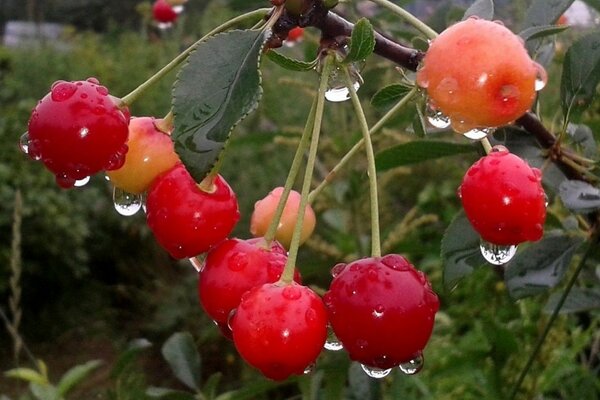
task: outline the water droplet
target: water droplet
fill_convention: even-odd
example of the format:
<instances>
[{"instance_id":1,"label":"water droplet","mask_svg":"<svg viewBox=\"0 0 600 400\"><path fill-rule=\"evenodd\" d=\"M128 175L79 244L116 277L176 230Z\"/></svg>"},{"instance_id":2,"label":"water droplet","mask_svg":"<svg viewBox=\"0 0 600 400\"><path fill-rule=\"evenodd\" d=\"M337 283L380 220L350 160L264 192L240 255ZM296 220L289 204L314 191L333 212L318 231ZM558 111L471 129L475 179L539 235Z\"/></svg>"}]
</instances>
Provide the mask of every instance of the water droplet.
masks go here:
<instances>
[{"instance_id":1,"label":"water droplet","mask_svg":"<svg viewBox=\"0 0 600 400\"><path fill-rule=\"evenodd\" d=\"M60 102L67 100L72 97L77 90L77 86L71 82L62 81L58 81L53 84L51 91L51 98L53 101Z\"/></svg>"},{"instance_id":2,"label":"water droplet","mask_svg":"<svg viewBox=\"0 0 600 400\"><path fill-rule=\"evenodd\" d=\"M290 300L295 300L299 299L302 295L302 292L299 286L292 284L285 286L282 291L282 296L287 299Z\"/></svg>"},{"instance_id":3,"label":"water droplet","mask_svg":"<svg viewBox=\"0 0 600 400\"><path fill-rule=\"evenodd\" d=\"M236 309L234 307L229 313L227 319L227 323L226 325L228 330L232 332L233 331L232 327L233 319L234 318L236 313Z\"/></svg>"},{"instance_id":4,"label":"water droplet","mask_svg":"<svg viewBox=\"0 0 600 400\"><path fill-rule=\"evenodd\" d=\"M101 85L96 87L96 90L100 95L107 96L109 93L108 89L104 86Z\"/></svg>"},{"instance_id":5,"label":"water droplet","mask_svg":"<svg viewBox=\"0 0 600 400\"><path fill-rule=\"evenodd\" d=\"M227 264L228 268L233 271L237 272L243 270L248 264L248 259L245 254L236 253L232 255L232 256Z\"/></svg>"},{"instance_id":6,"label":"water droplet","mask_svg":"<svg viewBox=\"0 0 600 400\"><path fill-rule=\"evenodd\" d=\"M538 63L534 63L534 67L536 68L536 73L535 88L536 92L541 90L546 86L548 79L547 73L545 69L542 65Z\"/></svg>"},{"instance_id":7,"label":"water droplet","mask_svg":"<svg viewBox=\"0 0 600 400\"><path fill-rule=\"evenodd\" d=\"M184 10L184 6L182 5L174 5L173 7L172 5L172 9L175 13L179 14L183 12Z\"/></svg>"},{"instance_id":8,"label":"water droplet","mask_svg":"<svg viewBox=\"0 0 600 400\"><path fill-rule=\"evenodd\" d=\"M374 367L367 366L363 364L361 364L361 366L363 370L369 377L377 379L381 379L387 376L391 371L391 369L382 369Z\"/></svg>"},{"instance_id":9,"label":"water droplet","mask_svg":"<svg viewBox=\"0 0 600 400\"><path fill-rule=\"evenodd\" d=\"M347 264L343 263L339 263L332 267L332 268L330 272L332 277L334 278L338 276L345 268Z\"/></svg>"},{"instance_id":10,"label":"water droplet","mask_svg":"<svg viewBox=\"0 0 600 400\"><path fill-rule=\"evenodd\" d=\"M165 30L170 29L173 25L173 23L169 22L159 22L158 21L157 26L160 30Z\"/></svg>"},{"instance_id":11,"label":"water droplet","mask_svg":"<svg viewBox=\"0 0 600 400\"><path fill-rule=\"evenodd\" d=\"M480 250L482 255L490 264L497 265L502 265L510 261L516 253L517 249L517 245L499 245L493 244L482 239L480 245Z\"/></svg>"},{"instance_id":12,"label":"water droplet","mask_svg":"<svg viewBox=\"0 0 600 400\"><path fill-rule=\"evenodd\" d=\"M327 338L325 343L324 346L325 349L331 351L339 351L343 349L343 345L336 336L332 328L328 324Z\"/></svg>"},{"instance_id":13,"label":"water droplet","mask_svg":"<svg viewBox=\"0 0 600 400\"><path fill-rule=\"evenodd\" d=\"M331 102L342 102L350 99L350 93L349 89L345 86L338 86L336 87L332 87L327 90L325 94L326 99ZM359 89L360 85L358 82L354 82L353 85L355 90Z\"/></svg>"},{"instance_id":14,"label":"water droplet","mask_svg":"<svg viewBox=\"0 0 600 400\"><path fill-rule=\"evenodd\" d=\"M81 179L75 181L74 184L75 187L82 187L86 185L90 180L90 176L88 176Z\"/></svg>"},{"instance_id":15,"label":"water droplet","mask_svg":"<svg viewBox=\"0 0 600 400\"><path fill-rule=\"evenodd\" d=\"M141 195L132 194L125 191L117 187L115 187L113 191L113 200L114 206L116 210L120 215L127 216L131 216L137 213L142 207L143 199Z\"/></svg>"},{"instance_id":16,"label":"water droplet","mask_svg":"<svg viewBox=\"0 0 600 400\"><path fill-rule=\"evenodd\" d=\"M30 141L29 134L30 133L26 132L22 134L19 141L19 145L21 150L24 154L28 154L29 152L29 145Z\"/></svg>"},{"instance_id":17,"label":"water droplet","mask_svg":"<svg viewBox=\"0 0 600 400\"><path fill-rule=\"evenodd\" d=\"M373 309L372 314L375 318L380 318L383 316L385 309L385 308L383 305L379 304Z\"/></svg>"},{"instance_id":18,"label":"water droplet","mask_svg":"<svg viewBox=\"0 0 600 400\"><path fill-rule=\"evenodd\" d=\"M399 368L404 374L409 375L413 375L421 371L423 367L424 363L424 358L421 352L416 357L409 361L399 364Z\"/></svg>"},{"instance_id":19,"label":"water droplet","mask_svg":"<svg viewBox=\"0 0 600 400\"><path fill-rule=\"evenodd\" d=\"M188 259L190 260L189 261L196 271L199 273L202 271L203 267L203 263L196 257L192 257Z\"/></svg>"},{"instance_id":20,"label":"water droplet","mask_svg":"<svg viewBox=\"0 0 600 400\"><path fill-rule=\"evenodd\" d=\"M493 153L507 153L510 151L503 145L496 145L494 146L493 146L490 152Z\"/></svg>"},{"instance_id":21,"label":"water droplet","mask_svg":"<svg viewBox=\"0 0 600 400\"><path fill-rule=\"evenodd\" d=\"M305 368L303 372L305 375L308 374L312 373L316 369L316 365L315 363L311 363Z\"/></svg>"},{"instance_id":22,"label":"water droplet","mask_svg":"<svg viewBox=\"0 0 600 400\"><path fill-rule=\"evenodd\" d=\"M444 114L440 111L436 109L429 104L428 103L426 110L426 114L428 123L434 127L440 129L444 129L449 127L451 123L450 118Z\"/></svg>"},{"instance_id":23,"label":"water droplet","mask_svg":"<svg viewBox=\"0 0 600 400\"><path fill-rule=\"evenodd\" d=\"M462 134L469 139L476 140L480 140L485 138L494 131L494 128L476 128Z\"/></svg>"}]
</instances>

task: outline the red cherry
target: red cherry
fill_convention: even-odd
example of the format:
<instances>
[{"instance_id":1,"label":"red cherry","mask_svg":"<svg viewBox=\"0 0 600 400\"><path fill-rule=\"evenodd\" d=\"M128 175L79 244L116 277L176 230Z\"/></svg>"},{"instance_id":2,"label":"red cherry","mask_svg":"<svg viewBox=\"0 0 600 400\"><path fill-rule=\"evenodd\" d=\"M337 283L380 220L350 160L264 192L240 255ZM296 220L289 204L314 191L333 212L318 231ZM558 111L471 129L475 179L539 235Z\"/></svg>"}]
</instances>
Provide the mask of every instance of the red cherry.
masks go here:
<instances>
[{"instance_id":1,"label":"red cherry","mask_svg":"<svg viewBox=\"0 0 600 400\"><path fill-rule=\"evenodd\" d=\"M510 152L502 146L497 146L491 153L475 162L468 170L459 189L459 194L467 217L476 231L481 235L482 239L497 245L515 245L525 241L536 241L542 237L546 211L546 197L541 182L541 172L536 168L532 168L523 160Z\"/></svg>"},{"instance_id":2,"label":"red cherry","mask_svg":"<svg viewBox=\"0 0 600 400\"><path fill-rule=\"evenodd\" d=\"M327 333L327 315L322 300L310 288L294 283L287 285L268 283L251 289L243 295L241 302L232 319L233 340L237 350L246 362L260 370L266 377L276 380L283 380L294 374L300 375L312 365L320 353L325 342Z\"/></svg>"},{"instance_id":3,"label":"red cherry","mask_svg":"<svg viewBox=\"0 0 600 400\"><path fill-rule=\"evenodd\" d=\"M49 170L54 173L58 184L66 188L72 187L76 180L83 179L102 170L110 170L118 168L123 164L127 148L129 114L127 110L120 109L115 98L109 95L108 89L100 84L94 77L84 81L76 81L72 82L58 81L53 84L51 90L37 105L33 110L28 125L28 154L31 158L42 161Z\"/></svg>"},{"instance_id":4,"label":"red cherry","mask_svg":"<svg viewBox=\"0 0 600 400\"><path fill-rule=\"evenodd\" d=\"M303 36L304 32L304 28L300 27L293 27L289 32L286 39L287 41L296 42L301 40Z\"/></svg>"},{"instance_id":5,"label":"red cherry","mask_svg":"<svg viewBox=\"0 0 600 400\"><path fill-rule=\"evenodd\" d=\"M147 222L159 243L175 258L189 258L205 252L228 236L239 219L239 212L237 200L235 194L228 184L220 175L216 176L212 185L212 189L208 192L200 188L182 164L180 163L155 179L149 190L146 203L147 211Z\"/></svg>"},{"instance_id":6,"label":"red cherry","mask_svg":"<svg viewBox=\"0 0 600 400\"><path fill-rule=\"evenodd\" d=\"M265 242L263 238L254 238L246 240L233 238L225 240L214 247L208 252L199 276L198 287L199 298L202 306L209 316L221 327L227 326L228 319L232 311L239 305L242 295L253 287L268 283L273 283L279 280L287 259L287 251L278 243L273 241L270 248L265 248ZM300 282L300 276L296 272L295 281Z\"/></svg>"},{"instance_id":7,"label":"red cherry","mask_svg":"<svg viewBox=\"0 0 600 400\"><path fill-rule=\"evenodd\" d=\"M332 329L349 354L351 359L373 368L388 369L417 358L425 347L431 335L434 323L434 316L439 307L439 302L424 274L416 269L401 255L387 255L383 257L366 258L351 263L345 266L341 265L336 266L334 272L335 276L324 299Z\"/></svg>"},{"instance_id":8,"label":"red cherry","mask_svg":"<svg viewBox=\"0 0 600 400\"><path fill-rule=\"evenodd\" d=\"M154 19L158 22L163 23L172 23L177 19L178 15L171 4L165 0L157 0L153 5L152 10Z\"/></svg>"}]
</instances>

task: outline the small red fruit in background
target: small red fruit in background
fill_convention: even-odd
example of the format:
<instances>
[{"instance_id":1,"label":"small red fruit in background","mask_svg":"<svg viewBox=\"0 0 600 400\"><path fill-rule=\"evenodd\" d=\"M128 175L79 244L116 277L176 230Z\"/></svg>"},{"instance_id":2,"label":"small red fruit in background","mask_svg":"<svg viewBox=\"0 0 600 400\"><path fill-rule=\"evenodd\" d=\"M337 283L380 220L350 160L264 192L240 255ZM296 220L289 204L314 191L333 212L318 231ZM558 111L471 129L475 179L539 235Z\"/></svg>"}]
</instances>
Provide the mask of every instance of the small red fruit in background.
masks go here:
<instances>
[{"instance_id":1,"label":"small red fruit in background","mask_svg":"<svg viewBox=\"0 0 600 400\"><path fill-rule=\"evenodd\" d=\"M224 179L219 174L215 177L209 191L204 190L194 180L182 164L178 164L155 179L148 192L146 203L147 222L159 244L169 252L175 259L189 258L205 252L218 243L227 238L240 217L237 200L234 192Z\"/></svg>"},{"instance_id":2,"label":"small red fruit in background","mask_svg":"<svg viewBox=\"0 0 600 400\"><path fill-rule=\"evenodd\" d=\"M331 326L335 334L352 359L372 368L388 369L410 361L420 356L431 335L434 324L434 317L439 307L439 301L424 274L416 269L401 255L385 255L387 256L361 259L346 265L338 264L332 271L334 278L324 298Z\"/></svg>"},{"instance_id":3,"label":"small red fruit in background","mask_svg":"<svg viewBox=\"0 0 600 400\"><path fill-rule=\"evenodd\" d=\"M129 137L127 144L129 149L125 158L125 163L120 168L107 173L113 185L129 193L140 194L146 191L156 177L171 168L180 161L178 156L175 152L173 142L168 134L157 128L163 120L150 117L131 118L129 125Z\"/></svg>"},{"instance_id":4,"label":"small red fruit in background","mask_svg":"<svg viewBox=\"0 0 600 400\"><path fill-rule=\"evenodd\" d=\"M72 187L77 180L81 180L102 170L110 170L118 168L123 164L127 148L129 114L127 110L120 109L117 104L118 100L109 95L109 91L94 78L90 78L84 81L58 81L53 84L51 90L37 105L33 110L28 125L28 154L31 158L42 161L49 170L55 174L57 183L64 188Z\"/></svg>"},{"instance_id":5,"label":"small red fruit in background","mask_svg":"<svg viewBox=\"0 0 600 400\"><path fill-rule=\"evenodd\" d=\"M287 41L296 42L301 41L303 37L304 33L304 28L300 27L295 27L290 30L286 39Z\"/></svg>"},{"instance_id":6,"label":"small red fruit in background","mask_svg":"<svg viewBox=\"0 0 600 400\"><path fill-rule=\"evenodd\" d=\"M283 380L292 375L301 375L314 364L324 345L327 334L327 314L321 298L309 288L295 283L284 285L268 283L252 289L244 294L240 304L233 316L231 325L235 347L246 362L260 370L267 377L274 380Z\"/></svg>"},{"instance_id":7,"label":"small red fruit in background","mask_svg":"<svg viewBox=\"0 0 600 400\"><path fill-rule=\"evenodd\" d=\"M257 237L265 235L272 220L283 191L283 187L278 187L273 190L264 198L255 203L254 210L251 218L250 229L253 236ZM289 248L299 211L301 196L297 191L292 190L289 195L274 238L287 248ZM314 230L316 223L316 219L315 214L311 206L307 205L305 212L301 234L300 243L305 242L310 236Z\"/></svg>"},{"instance_id":8,"label":"small red fruit in background","mask_svg":"<svg viewBox=\"0 0 600 400\"><path fill-rule=\"evenodd\" d=\"M265 248L265 242L263 238L254 238L245 240L235 238L225 240L214 247L208 252L199 276L198 287L199 298L203 308L222 330L226 329L230 314L239 304L243 294L254 287L267 283L273 283L279 280L287 260L287 252L279 243L272 241L270 248ZM295 281L300 283L300 275L296 272Z\"/></svg>"},{"instance_id":9,"label":"small red fruit in background","mask_svg":"<svg viewBox=\"0 0 600 400\"><path fill-rule=\"evenodd\" d=\"M459 193L466 215L473 227L485 241L498 245L516 245L522 242L539 240L543 234L543 226L546 214L546 197L541 182L541 172L536 168L532 168L524 160L509 152L504 146L497 146L487 155L481 158L470 167L466 173L459 189Z\"/></svg>"},{"instance_id":10,"label":"small red fruit in background","mask_svg":"<svg viewBox=\"0 0 600 400\"><path fill-rule=\"evenodd\" d=\"M433 108L438 109L450 119L454 130L461 133L477 128L497 127L510 123L521 116L531 108L536 95L536 78L546 79L544 69L530 58L524 46L522 39L500 23L472 17L449 27L433 40L422 62L422 67L417 73L417 84L426 89Z\"/></svg>"},{"instance_id":11,"label":"small red fruit in background","mask_svg":"<svg viewBox=\"0 0 600 400\"><path fill-rule=\"evenodd\" d=\"M178 18L178 14L171 4L165 0L156 0L153 5L152 10L154 19L160 23L173 23Z\"/></svg>"}]
</instances>

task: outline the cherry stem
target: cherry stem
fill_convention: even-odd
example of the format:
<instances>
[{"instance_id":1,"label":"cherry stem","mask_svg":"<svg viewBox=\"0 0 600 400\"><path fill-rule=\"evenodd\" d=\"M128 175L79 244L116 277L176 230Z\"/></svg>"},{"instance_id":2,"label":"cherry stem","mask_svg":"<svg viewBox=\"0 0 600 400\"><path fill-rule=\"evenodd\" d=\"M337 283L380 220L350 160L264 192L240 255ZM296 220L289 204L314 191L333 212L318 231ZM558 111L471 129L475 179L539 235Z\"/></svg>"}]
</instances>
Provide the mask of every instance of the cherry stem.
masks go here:
<instances>
[{"instance_id":1,"label":"cherry stem","mask_svg":"<svg viewBox=\"0 0 600 400\"><path fill-rule=\"evenodd\" d=\"M174 123L174 114L172 108L166 116L156 122L155 121L155 125L156 129L164 133L165 134L170 135L172 131L174 126L173 121Z\"/></svg>"},{"instance_id":2,"label":"cherry stem","mask_svg":"<svg viewBox=\"0 0 600 400\"><path fill-rule=\"evenodd\" d=\"M333 181L339 172L361 148L365 141L364 136L348 151L332 169L323 180L309 195L309 202L313 203L315 199L326 186ZM371 135L378 131L400 110L413 99L418 92L418 88L414 87L393 107L383 116L379 119L377 123L370 128L369 135Z\"/></svg>"},{"instance_id":3,"label":"cherry stem","mask_svg":"<svg viewBox=\"0 0 600 400\"><path fill-rule=\"evenodd\" d=\"M283 272L279 281L282 284L290 284L293 280L297 256L300 243L301 234L305 211L308 204L308 196L315 164L323 116L324 108L325 95L332 66L332 56L327 56L324 60L324 65L321 73L319 87L317 95L314 120L309 151L305 169L297 220L294 228L287 260Z\"/></svg>"},{"instance_id":4,"label":"cherry stem","mask_svg":"<svg viewBox=\"0 0 600 400\"><path fill-rule=\"evenodd\" d=\"M236 25L241 22L259 17L263 18L273 8L261 8L256 10L243 14L231 19L212 30L181 53L170 62L153 75L131 92L122 98L119 105L122 108L130 106L152 86L177 67L194 51L199 44L215 34L222 32Z\"/></svg>"},{"instance_id":5,"label":"cherry stem","mask_svg":"<svg viewBox=\"0 0 600 400\"><path fill-rule=\"evenodd\" d=\"M484 138L480 140L480 142L486 154L488 154L492 151L492 147L490 142L488 138L486 137L484 137Z\"/></svg>"},{"instance_id":6,"label":"cherry stem","mask_svg":"<svg viewBox=\"0 0 600 400\"><path fill-rule=\"evenodd\" d=\"M372 2L389 10L399 16L416 29L423 34L429 39L434 39L439 35L434 30L404 9L393 3L387 0L369 0Z\"/></svg>"},{"instance_id":7,"label":"cherry stem","mask_svg":"<svg viewBox=\"0 0 600 400\"><path fill-rule=\"evenodd\" d=\"M266 248L269 249L274 238L275 238L284 209L292 187L295 181L301 166L301 163L304 153L308 147L310 136L314 123L316 110L317 98L314 99L307 121L295 154L280 198L272 220L264 236L265 244Z\"/></svg>"},{"instance_id":8,"label":"cherry stem","mask_svg":"<svg viewBox=\"0 0 600 400\"><path fill-rule=\"evenodd\" d=\"M362 133L365 146L367 161L367 173L369 180L370 208L371 222L371 253L372 257L381 257L381 247L379 221L378 199L377 176L376 171L375 158L369 130L365 115L352 80L347 67L343 67L343 71L345 76L347 88L350 90L350 96Z\"/></svg>"},{"instance_id":9,"label":"cherry stem","mask_svg":"<svg viewBox=\"0 0 600 400\"><path fill-rule=\"evenodd\" d=\"M558 316L572 288L576 282L580 273L584 267L597 242L598 238L597 234L593 234L588 247L579 262L573 274L570 278L549 319L546 324L542 333L538 338L536 344L518 378L517 381L512 390L509 399L514 400L527 374L531 368L548 335L551 328Z\"/></svg>"}]
</instances>

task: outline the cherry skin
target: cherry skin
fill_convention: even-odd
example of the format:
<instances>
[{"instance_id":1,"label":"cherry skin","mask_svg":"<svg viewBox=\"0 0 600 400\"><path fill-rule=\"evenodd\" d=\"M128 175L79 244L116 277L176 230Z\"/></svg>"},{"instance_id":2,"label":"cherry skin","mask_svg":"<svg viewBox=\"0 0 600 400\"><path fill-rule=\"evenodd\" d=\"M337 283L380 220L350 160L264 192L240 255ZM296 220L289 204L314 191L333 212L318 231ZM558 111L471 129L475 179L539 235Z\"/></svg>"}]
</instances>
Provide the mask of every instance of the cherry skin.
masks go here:
<instances>
[{"instance_id":1,"label":"cherry skin","mask_svg":"<svg viewBox=\"0 0 600 400\"><path fill-rule=\"evenodd\" d=\"M264 198L256 202L253 213L251 217L250 230L253 236L257 237L265 235L272 220L283 191L283 187L278 187L273 190ZM279 241L284 247L289 248L299 211L301 196L297 191L292 190L289 195L274 238ZM310 236L314 230L316 223L316 219L315 214L311 206L307 205L304 217L300 241L300 243L304 243Z\"/></svg>"},{"instance_id":2,"label":"cherry skin","mask_svg":"<svg viewBox=\"0 0 600 400\"><path fill-rule=\"evenodd\" d=\"M535 84L537 75L545 76L545 70L530 58L520 38L500 23L476 18L468 18L449 27L433 40L422 62L422 67L417 73L417 84L426 89L433 107L438 109L450 118L454 130L463 133L475 128L496 127L511 123L531 108L536 95Z\"/></svg>"},{"instance_id":3,"label":"cherry skin","mask_svg":"<svg viewBox=\"0 0 600 400\"><path fill-rule=\"evenodd\" d=\"M215 246L208 252L199 275L198 292L201 305L208 314L222 330L227 330L227 323L232 311L237 307L243 294L254 287L267 283L273 283L279 280L287 260L287 251L276 241L271 242L271 246L267 248L263 238L254 238L246 240L234 238L223 241ZM300 276L296 271L294 280L300 284Z\"/></svg>"},{"instance_id":4,"label":"cherry skin","mask_svg":"<svg viewBox=\"0 0 600 400\"><path fill-rule=\"evenodd\" d=\"M297 42L301 40L302 40L304 33L304 28L300 27L295 27L290 30L286 39L288 41L293 42Z\"/></svg>"},{"instance_id":5,"label":"cherry skin","mask_svg":"<svg viewBox=\"0 0 600 400\"><path fill-rule=\"evenodd\" d=\"M158 22L163 23L174 23L178 16L178 13L174 9L172 5L166 0L156 0L153 5L152 10L154 19Z\"/></svg>"},{"instance_id":6,"label":"cherry skin","mask_svg":"<svg viewBox=\"0 0 600 400\"><path fill-rule=\"evenodd\" d=\"M217 175L208 191L201 189L181 163L155 179L148 192L146 203L147 223L160 245L176 259L189 258L205 252L228 236L239 219L239 210L236 196L231 188L221 176Z\"/></svg>"},{"instance_id":7,"label":"cherry skin","mask_svg":"<svg viewBox=\"0 0 600 400\"><path fill-rule=\"evenodd\" d=\"M536 168L532 168L524 160L509 152L504 146L497 146L488 155L481 158L470 167L466 173L459 189L459 195L467 217L473 227L485 241L498 245L516 245L525 241L537 241L542 237L546 211L546 196L541 183L541 172Z\"/></svg>"},{"instance_id":8,"label":"cherry skin","mask_svg":"<svg viewBox=\"0 0 600 400\"><path fill-rule=\"evenodd\" d=\"M258 369L267 377L274 380L283 380L294 374L301 375L313 364L320 353L325 342L327 333L327 314L321 298L308 287L294 283L288 284L268 283L252 289L244 294L240 304L232 318L231 325L235 347L246 362Z\"/></svg>"},{"instance_id":9,"label":"cherry skin","mask_svg":"<svg viewBox=\"0 0 600 400\"><path fill-rule=\"evenodd\" d=\"M127 142L129 149L125 159L125 163L120 168L107 173L113 185L129 193L140 194L146 191L154 179L171 168L180 161L178 156L175 152L173 143L168 133L161 131L159 127L163 120L150 117L131 118L129 125L129 138Z\"/></svg>"},{"instance_id":10,"label":"cherry skin","mask_svg":"<svg viewBox=\"0 0 600 400\"><path fill-rule=\"evenodd\" d=\"M416 269L402 256L393 254L382 257L367 258L355 261L347 265L339 264L332 270L334 278L324 299L332 329L351 359L373 368L388 369L409 361L419 356L430 338L434 324L434 317L439 307L439 302L424 274Z\"/></svg>"},{"instance_id":11,"label":"cherry skin","mask_svg":"<svg viewBox=\"0 0 600 400\"><path fill-rule=\"evenodd\" d=\"M28 154L31 158L42 161L47 168L55 174L57 183L64 188L72 187L76 180L81 180L102 170L110 170L118 168L123 164L127 148L129 114L127 110L118 108L118 100L109 95L109 91L94 78L90 78L84 81L76 81L72 82L58 81L53 84L51 90L37 105L33 110L28 125Z\"/></svg>"}]
</instances>

